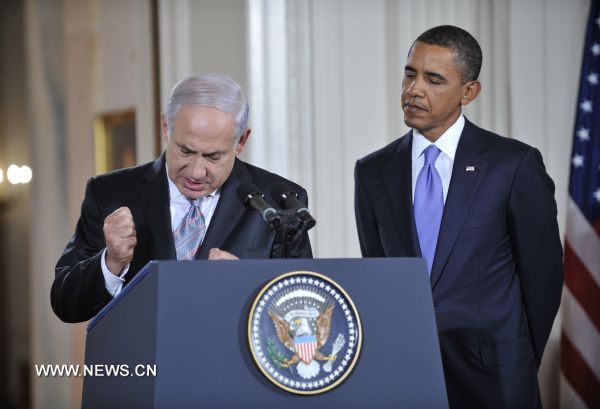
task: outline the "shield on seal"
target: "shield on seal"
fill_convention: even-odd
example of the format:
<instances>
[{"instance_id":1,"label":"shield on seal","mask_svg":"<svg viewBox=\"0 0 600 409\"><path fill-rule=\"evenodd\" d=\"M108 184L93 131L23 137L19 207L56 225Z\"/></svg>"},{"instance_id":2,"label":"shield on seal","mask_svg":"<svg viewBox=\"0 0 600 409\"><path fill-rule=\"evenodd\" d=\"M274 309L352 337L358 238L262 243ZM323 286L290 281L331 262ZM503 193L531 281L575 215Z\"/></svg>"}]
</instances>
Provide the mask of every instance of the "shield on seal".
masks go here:
<instances>
[{"instance_id":1,"label":"shield on seal","mask_svg":"<svg viewBox=\"0 0 600 409\"><path fill-rule=\"evenodd\" d=\"M303 335L294 338L295 348L296 352L303 362L307 364L311 362L317 349L317 340L315 335Z\"/></svg>"}]
</instances>

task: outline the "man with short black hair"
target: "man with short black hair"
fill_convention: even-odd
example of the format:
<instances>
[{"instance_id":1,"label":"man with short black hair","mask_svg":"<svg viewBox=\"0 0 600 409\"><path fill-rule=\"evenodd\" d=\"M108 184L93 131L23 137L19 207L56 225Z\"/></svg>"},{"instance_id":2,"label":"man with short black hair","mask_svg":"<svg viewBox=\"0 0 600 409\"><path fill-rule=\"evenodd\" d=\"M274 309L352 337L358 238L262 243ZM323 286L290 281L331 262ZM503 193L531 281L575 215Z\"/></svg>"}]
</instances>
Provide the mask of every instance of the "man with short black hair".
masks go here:
<instances>
[{"instance_id":1,"label":"man with short black hair","mask_svg":"<svg viewBox=\"0 0 600 409\"><path fill-rule=\"evenodd\" d=\"M483 54L476 40L465 30L452 26L439 26L426 31L413 43L408 56L402 88L402 105L405 123L413 130L387 146L357 161L355 169L355 211L362 254L366 257L424 257L429 271L450 408L541 408L537 373L560 301L563 279L562 249L559 236L553 182L547 174L538 150L518 141L501 137L478 127L463 117L461 108L477 98L481 88L478 78Z\"/></svg>"}]
</instances>

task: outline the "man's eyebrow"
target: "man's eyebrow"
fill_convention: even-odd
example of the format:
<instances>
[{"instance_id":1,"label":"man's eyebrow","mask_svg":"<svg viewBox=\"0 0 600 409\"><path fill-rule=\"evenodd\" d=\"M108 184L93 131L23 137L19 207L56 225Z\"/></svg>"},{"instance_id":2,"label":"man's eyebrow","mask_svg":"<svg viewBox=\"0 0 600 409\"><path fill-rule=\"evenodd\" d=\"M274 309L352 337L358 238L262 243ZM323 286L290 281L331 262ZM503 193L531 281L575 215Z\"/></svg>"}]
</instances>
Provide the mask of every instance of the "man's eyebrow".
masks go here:
<instances>
[{"instance_id":1,"label":"man's eyebrow","mask_svg":"<svg viewBox=\"0 0 600 409\"><path fill-rule=\"evenodd\" d=\"M216 150L218 151L215 151L203 153L203 156L208 157L213 156L220 155L226 152L227 151Z\"/></svg>"},{"instance_id":2,"label":"man's eyebrow","mask_svg":"<svg viewBox=\"0 0 600 409\"><path fill-rule=\"evenodd\" d=\"M431 72L427 71L425 74L430 77L433 77L442 80L446 81L446 77L436 72Z\"/></svg>"},{"instance_id":3,"label":"man's eyebrow","mask_svg":"<svg viewBox=\"0 0 600 409\"><path fill-rule=\"evenodd\" d=\"M183 144L177 143L176 144L180 149L189 151L190 152L195 153L197 152L193 149Z\"/></svg>"},{"instance_id":4,"label":"man's eyebrow","mask_svg":"<svg viewBox=\"0 0 600 409\"><path fill-rule=\"evenodd\" d=\"M428 77L432 77L436 78L440 80L446 81L446 77L436 72L426 71L425 73ZM406 65L405 67L405 71L408 71L412 73L416 73L418 71L409 65Z\"/></svg>"}]
</instances>

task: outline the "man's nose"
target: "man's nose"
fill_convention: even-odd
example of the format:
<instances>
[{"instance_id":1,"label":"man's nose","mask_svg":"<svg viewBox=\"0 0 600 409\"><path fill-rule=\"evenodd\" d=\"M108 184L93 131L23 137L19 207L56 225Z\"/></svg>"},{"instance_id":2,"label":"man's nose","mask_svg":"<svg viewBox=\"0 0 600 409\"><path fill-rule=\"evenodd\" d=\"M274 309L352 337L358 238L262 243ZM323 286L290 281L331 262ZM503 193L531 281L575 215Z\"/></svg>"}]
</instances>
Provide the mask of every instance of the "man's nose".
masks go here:
<instances>
[{"instance_id":1,"label":"man's nose","mask_svg":"<svg viewBox=\"0 0 600 409\"><path fill-rule=\"evenodd\" d=\"M413 98L418 97L423 97L424 94L423 81L417 77L413 79L407 84L406 92L409 97Z\"/></svg>"},{"instance_id":2,"label":"man's nose","mask_svg":"<svg viewBox=\"0 0 600 409\"><path fill-rule=\"evenodd\" d=\"M204 179L207 175L207 162L205 158L201 157L198 157L193 163L191 169L191 173L190 177L197 181Z\"/></svg>"}]
</instances>

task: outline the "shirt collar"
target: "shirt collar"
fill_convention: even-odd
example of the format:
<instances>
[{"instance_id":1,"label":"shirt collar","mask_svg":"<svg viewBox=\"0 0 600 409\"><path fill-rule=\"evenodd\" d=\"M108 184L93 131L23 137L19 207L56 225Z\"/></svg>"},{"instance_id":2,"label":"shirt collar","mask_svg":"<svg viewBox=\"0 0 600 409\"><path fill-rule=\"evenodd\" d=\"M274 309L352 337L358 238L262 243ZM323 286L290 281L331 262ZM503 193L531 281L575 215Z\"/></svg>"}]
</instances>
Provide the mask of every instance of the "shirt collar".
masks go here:
<instances>
[{"instance_id":1,"label":"shirt collar","mask_svg":"<svg viewBox=\"0 0 600 409\"><path fill-rule=\"evenodd\" d=\"M461 114L455 123L444 132L433 144L437 147L452 160L454 160L457 148L465 123L464 116ZM428 146L432 144L429 140L428 140L417 130L413 128L413 160L419 157Z\"/></svg>"}]
</instances>

